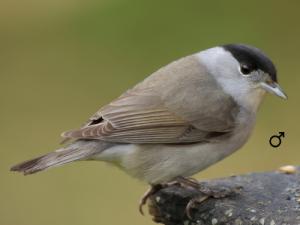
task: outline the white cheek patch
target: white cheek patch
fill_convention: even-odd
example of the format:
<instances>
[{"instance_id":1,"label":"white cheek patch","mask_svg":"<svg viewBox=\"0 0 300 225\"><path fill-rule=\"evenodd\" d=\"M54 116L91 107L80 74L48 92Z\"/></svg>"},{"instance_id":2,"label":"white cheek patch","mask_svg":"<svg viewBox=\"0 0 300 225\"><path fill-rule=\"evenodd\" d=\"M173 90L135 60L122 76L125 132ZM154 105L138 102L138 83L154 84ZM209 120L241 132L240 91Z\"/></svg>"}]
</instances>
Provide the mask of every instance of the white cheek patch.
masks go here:
<instances>
[{"instance_id":1,"label":"white cheek patch","mask_svg":"<svg viewBox=\"0 0 300 225\"><path fill-rule=\"evenodd\" d=\"M253 86L247 78L241 75L240 70L240 65L238 61L227 51L220 47L216 47L201 52L196 54L196 56L202 64L206 67L208 71L216 80L226 93L233 97L238 104L250 110L257 110L262 98L261 91Z\"/></svg>"}]
</instances>

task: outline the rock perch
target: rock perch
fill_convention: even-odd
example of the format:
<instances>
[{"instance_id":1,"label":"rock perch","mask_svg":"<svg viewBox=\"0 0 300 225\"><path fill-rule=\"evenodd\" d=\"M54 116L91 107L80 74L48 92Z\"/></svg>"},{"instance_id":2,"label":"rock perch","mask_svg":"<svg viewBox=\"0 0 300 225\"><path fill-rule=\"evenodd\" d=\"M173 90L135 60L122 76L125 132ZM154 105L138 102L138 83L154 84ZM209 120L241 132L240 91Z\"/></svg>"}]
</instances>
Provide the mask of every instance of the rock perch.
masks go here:
<instances>
[{"instance_id":1,"label":"rock perch","mask_svg":"<svg viewBox=\"0 0 300 225\"><path fill-rule=\"evenodd\" d=\"M217 190L235 189L236 191L224 198L210 198L201 203L197 203L190 209L191 219L186 215L185 210L189 200L201 194L192 189L177 185L173 185L159 191L149 199L149 212L153 217L153 221L167 225L258 225L300 225L300 168L284 167L281 171L261 173L254 173L202 182L202 186Z\"/></svg>"}]
</instances>

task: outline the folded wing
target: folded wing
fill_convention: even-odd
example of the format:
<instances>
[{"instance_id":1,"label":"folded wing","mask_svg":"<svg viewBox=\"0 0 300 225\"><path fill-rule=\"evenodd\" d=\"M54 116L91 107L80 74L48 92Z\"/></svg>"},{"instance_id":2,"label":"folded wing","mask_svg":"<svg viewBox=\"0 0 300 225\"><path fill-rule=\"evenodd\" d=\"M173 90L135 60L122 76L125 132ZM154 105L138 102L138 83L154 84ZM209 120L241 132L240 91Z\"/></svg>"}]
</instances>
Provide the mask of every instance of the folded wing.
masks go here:
<instances>
[{"instance_id":1,"label":"folded wing","mask_svg":"<svg viewBox=\"0 0 300 225\"><path fill-rule=\"evenodd\" d=\"M207 131L196 128L188 121L176 115L163 105L159 97L151 94L143 93L139 93L132 91L128 91L117 99L101 109L81 128L77 130L68 131L62 134L63 137L77 139L98 139L106 141L121 143L174 143L187 143L206 142L211 141L212 138L217 138L229 133L231 129L228 127L223 131Z\"/></svg>"}]
</instances>

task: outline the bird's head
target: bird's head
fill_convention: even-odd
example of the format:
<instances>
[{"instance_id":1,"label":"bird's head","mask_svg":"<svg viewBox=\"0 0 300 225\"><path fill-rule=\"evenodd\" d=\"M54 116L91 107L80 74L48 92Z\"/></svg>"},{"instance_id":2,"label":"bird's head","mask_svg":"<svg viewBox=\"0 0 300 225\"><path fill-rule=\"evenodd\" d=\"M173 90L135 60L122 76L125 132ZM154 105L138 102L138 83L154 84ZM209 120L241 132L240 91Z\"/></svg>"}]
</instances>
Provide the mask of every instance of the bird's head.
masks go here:
<instances>
[{"instance_id":1,"label":"bird's head","mask_svg":"<svg viewBox=\"0 0 300 225\"><path fill-rule=\"evenodd\" d=\"M272 61L261 51L257 48L241 44L229 44L218 47L216 47L200 52L198 55L208 70L215 78L222 87L223 87L224 91L231 95L237 102L249 108L257 109L265 93L268 92L287 100L287 96L280 87L277 80L277 71Z\"/></svg>"}]
</instances>

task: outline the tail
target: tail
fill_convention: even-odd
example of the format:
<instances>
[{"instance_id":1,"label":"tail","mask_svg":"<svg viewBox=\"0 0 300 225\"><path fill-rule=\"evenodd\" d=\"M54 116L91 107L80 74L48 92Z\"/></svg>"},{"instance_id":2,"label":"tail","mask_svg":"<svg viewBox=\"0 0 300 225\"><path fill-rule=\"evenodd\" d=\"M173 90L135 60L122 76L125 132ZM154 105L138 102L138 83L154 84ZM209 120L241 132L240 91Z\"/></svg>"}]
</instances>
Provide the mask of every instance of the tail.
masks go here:
<instances>
[{"instance_id":1,"label":"tail","mask_svg":"<svg viewBox=\"0 0 300 225\"><path fill-rule=\"evenodd\" d=\"M11 171L21 172L25 175L32 174L50 168L60 166L67 163L79 160L83 160L91 158L92 156L101 152L108 147L108 144L100 141L94 140L79 140L72 143L68 146L42 156L26 161L11 167Z\"/></svg>"}]
</instances>

